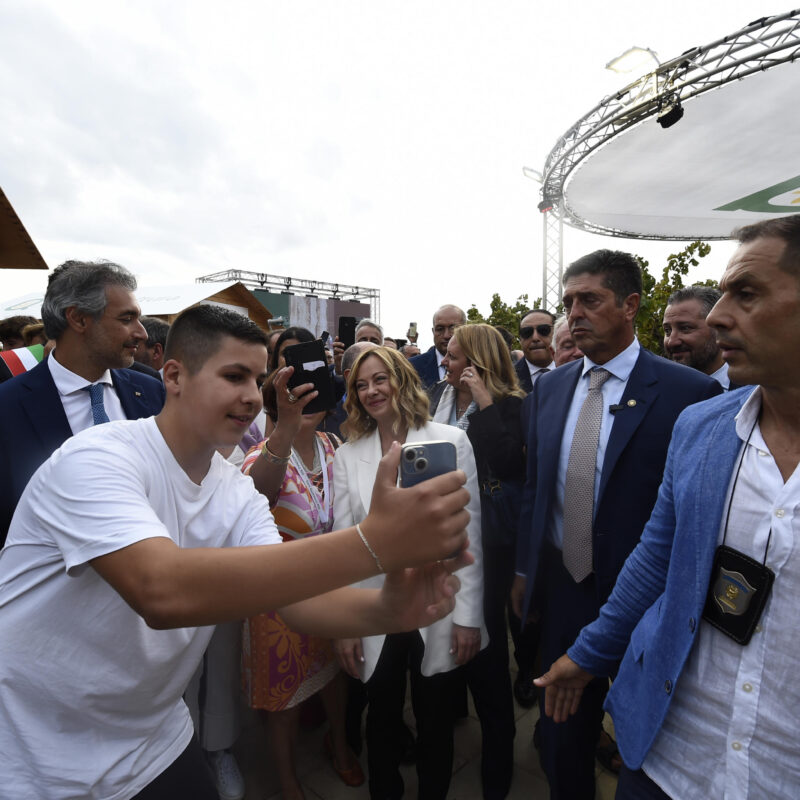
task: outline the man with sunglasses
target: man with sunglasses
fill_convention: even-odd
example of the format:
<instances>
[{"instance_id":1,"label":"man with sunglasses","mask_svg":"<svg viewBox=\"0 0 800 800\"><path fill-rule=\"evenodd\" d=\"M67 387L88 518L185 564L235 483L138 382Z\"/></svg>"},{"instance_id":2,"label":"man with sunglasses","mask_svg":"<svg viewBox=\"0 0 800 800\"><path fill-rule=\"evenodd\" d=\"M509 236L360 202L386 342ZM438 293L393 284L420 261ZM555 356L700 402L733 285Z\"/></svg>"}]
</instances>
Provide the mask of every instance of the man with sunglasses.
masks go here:
<instances>
[{"instance_id":1,"label":"man with sunglasses","mask_svg":"<svg viewBox=\"0 0 800 800\"><path fill-rule=\"evenodd\" d=\"M529 312L520 322L519 335L524 357L517 362L515 367L521 386L526 393L530 393L536 380L543 374L555 368L553 357L552 339L555 315L545 309L536 309Z\"/></svg>"}]
</instances>

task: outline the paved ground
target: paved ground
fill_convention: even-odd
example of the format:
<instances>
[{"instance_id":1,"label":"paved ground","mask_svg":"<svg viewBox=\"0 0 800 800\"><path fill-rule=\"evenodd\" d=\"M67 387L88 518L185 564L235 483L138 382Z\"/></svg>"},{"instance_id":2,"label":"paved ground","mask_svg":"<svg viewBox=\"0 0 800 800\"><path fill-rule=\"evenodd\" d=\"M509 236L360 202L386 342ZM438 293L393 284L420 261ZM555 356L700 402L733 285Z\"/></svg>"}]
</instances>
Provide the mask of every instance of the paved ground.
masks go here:
<instances>
[{"instance_id":1,"label":"paved ground","mask_svg":"<svg viewBox=\"0 0 800 800\"><path fill-rule=\"evenodd\" d=\"M298 771L308 800L365 800L370 796L366 787L349 788L342 784L324 754L322 741L327 724L323 723L315 729L302 729L298 758ZM263 727L255 713L248 711L244 718L244 731L236 748L237 757L246 778L247 788L246 800L277 800L281 797L277 778L272 765ZM546 780L539 766L537 754L532 743L533 726L538 716L538 709L526 710L517 705L517 733L515 743L515 770L512 788L507 800L547 800L549 792ZM457 723L455 731L455 752L453 778L448 796L450 800L481 800L480 777L480 726L470 701L470 716ZM597 800L612 800L616 789L616 777L597 765ZM416 797L416 774L413 766L402 767L407 799ZM407 721L413 730L413 715L407 707L406 713ZM366 757L362 752L361 763L366 773ZM610 719L606 718L606 729L612 731Z\"/></svg>"}]
</instances>

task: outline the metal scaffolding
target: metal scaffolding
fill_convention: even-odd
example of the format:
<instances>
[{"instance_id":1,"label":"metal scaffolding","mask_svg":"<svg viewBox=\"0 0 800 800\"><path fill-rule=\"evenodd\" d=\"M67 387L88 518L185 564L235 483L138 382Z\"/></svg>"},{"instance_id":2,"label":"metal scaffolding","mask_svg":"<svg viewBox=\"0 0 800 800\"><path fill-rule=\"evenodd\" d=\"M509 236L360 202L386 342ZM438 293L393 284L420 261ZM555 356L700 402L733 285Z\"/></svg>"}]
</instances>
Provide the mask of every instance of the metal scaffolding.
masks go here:
<instances>
[{"instance_id":1,"label":"metal scaffolding","mask_svg":"<svg viewBox=\"0 0 800 800\"><path fill-rule=\"evenodd\" d=\"M349 301L370 303L370 318L380 322L380 290L372 288L264 273L231 269L198 277L195 282L201 283L241 281L248 289L260 289L276 293L326 297Z\"/></svg>"},{"instance_id":2,"label":"metal scaffolding","mask_svg":"<svg viewBox=\"0 0 800 800\"><path fill-rule=\"evenodd\" d=\"M542 183L542 206L553 207L547 214L554 213L575 227L592 232L629 238L662 239L666 237L643 234L627 230L620 230L592 223L575 214L564 201L564 188L572 171L596 149L618 134L650 117L668 114L686 100L748 76L800 58L800 9L783 14L756 20L741 30L703 47L694 47L675 58L662 63L654 70L604 100L572 126L558 141L546 160ZM709 239L726 237L704 236Z\"/></svg>"},{"instance_id":3,"label":"metal scaffolding","mask_svg":"<svg viewBox=\"0 0 800 800\"><path fill-rule=\"evenodd\" d=\"M543 216L543 274L542 307L553 312L562 300L563 250L563 221L560 217L551 207L542 212Z\"/></svg>"},{"instance_id":4,"label":"metal scaffolding","mask_svg":"<svg viewBox=\"0 0 800 800\"><path fill-rule=\"evenodd\" d=\"M676 58L659 64L655 69L604 100L574 124L558 141L548 156L542 174L525 166L523 174L540 182L542 200L538 206L543 215L543 307L553 310L561 302L563 265L563 220L577 228L596 233L630 238L659 239L669 238L609 228L582 219L565 203L564 190L570 175L580 162L613 137L649 117L681 117L681 102L747 76L800 58L800 10L794 10L780 15L758 19L742 29L707 46L691 48ZM665 127L673 123L661 121ZM709 239L726 237L704 236Z\"/></svg>"}]
</instances>

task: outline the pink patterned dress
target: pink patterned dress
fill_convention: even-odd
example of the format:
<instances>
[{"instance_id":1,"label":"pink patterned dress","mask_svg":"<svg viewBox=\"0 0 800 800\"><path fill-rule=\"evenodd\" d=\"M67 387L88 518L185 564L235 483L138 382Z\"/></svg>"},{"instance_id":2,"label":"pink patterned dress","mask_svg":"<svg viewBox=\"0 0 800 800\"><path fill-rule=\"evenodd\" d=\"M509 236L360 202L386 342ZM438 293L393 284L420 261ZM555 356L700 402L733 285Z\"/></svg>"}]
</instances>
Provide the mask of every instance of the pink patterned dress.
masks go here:
<instances>
[{"instance_id":1,"label":"pink patterned dress","mask_svg":"<svg viewBox=\"0 0 800 800\"><path fill-rule=\"evenodd\" d=\"M242 669L243 683L251 708L277 711L293 707L323 688L337 674L338 668L331 641L292 631L275 611L247 619L244 624ZM277 504L272 510L277 526L284 541L306 538L330 531L333 523L333 460L339 440L329 434L317 432L317 451L325 456L319 460L323 467L315 472L307 470L296 454L288 464ZM248 452L241 470L247 474L260 453L261 443Z\"/></svg>"}]
</instances>

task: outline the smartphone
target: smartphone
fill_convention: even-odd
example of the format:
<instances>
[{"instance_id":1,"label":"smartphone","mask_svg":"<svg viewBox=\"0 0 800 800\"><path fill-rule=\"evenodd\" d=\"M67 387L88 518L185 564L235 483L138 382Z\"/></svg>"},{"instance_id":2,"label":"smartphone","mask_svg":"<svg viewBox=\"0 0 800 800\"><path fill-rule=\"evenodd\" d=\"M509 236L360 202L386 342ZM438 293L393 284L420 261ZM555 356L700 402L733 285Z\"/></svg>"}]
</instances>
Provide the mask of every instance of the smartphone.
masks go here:
<instances>
[{"instance_id":1,"label":"smartphone","mask_svg":"<svg viewBox=\"0 0 800 800\"><path fill-rule=\"evenodd\" d=\"M355 338L356 318L353 316L343 316L339 318L338 327L338 339L344 344L345 348L349 347L355 343Z\"/></svg>"},{"instance_id":2,"label":"smartphone","mask_svg":"<svg viewBox=\"0 0 800 800\"><path fill-rule=\"evenodd\" d=\"M321 333L319 338L322 340L323 344L327 344L330 336L329 332L327 330L323 330L323 332Z\"/></svg>"},{"instance_id":3,"label":"smartphone","mask_svg":"<svg viewBox=\"0 0 800 800\"><path fill-rule=\"evenodd\" d=\"M312 414L317 413L335 408L336 402L333 379L327 364L327 358L322 340L315 340L285 347L283 353L287 366L292 366L294 371L288 382L289 389L305 383L312 383L319 394L303 408L303 414Z\"/></svg>"},{"instance_id":4,"label":"smartphone","mask_svg":"<svg viewBox=\"0 0 800 800\"><path fill-rule=\"evenodd\" d=\"M417 335L417 322L410 322L409 327L407 334L408 338L412 340L412 341L416 341Z\"/></svg>"},{"instance_id":5,"label":"smartphone","mask_svg":"<svg viewBox=\"0 0 800 800\"><path fill-rule=\"evenodd\" d=\"M402 445L400 469L400 487L410 487L418 484L425 480L457 469L457 457L455 445L448 441L436 441L409 443Z\"/></svg>"},{"instance_id":6,"label":"smartphone","mask_svg":"<svg viewBox=\"0 0 800 800\"><path fill-rule=\"evenodd\" d=\"M457 469L457 457L456 448L453 442L434 440L425 442L403 444L401 451L400 474L400 487L407 487L414 486L428 479ZM449 555L448 558L454 558L459 555L460 549Z\"/></svg>"}]
</instances>

